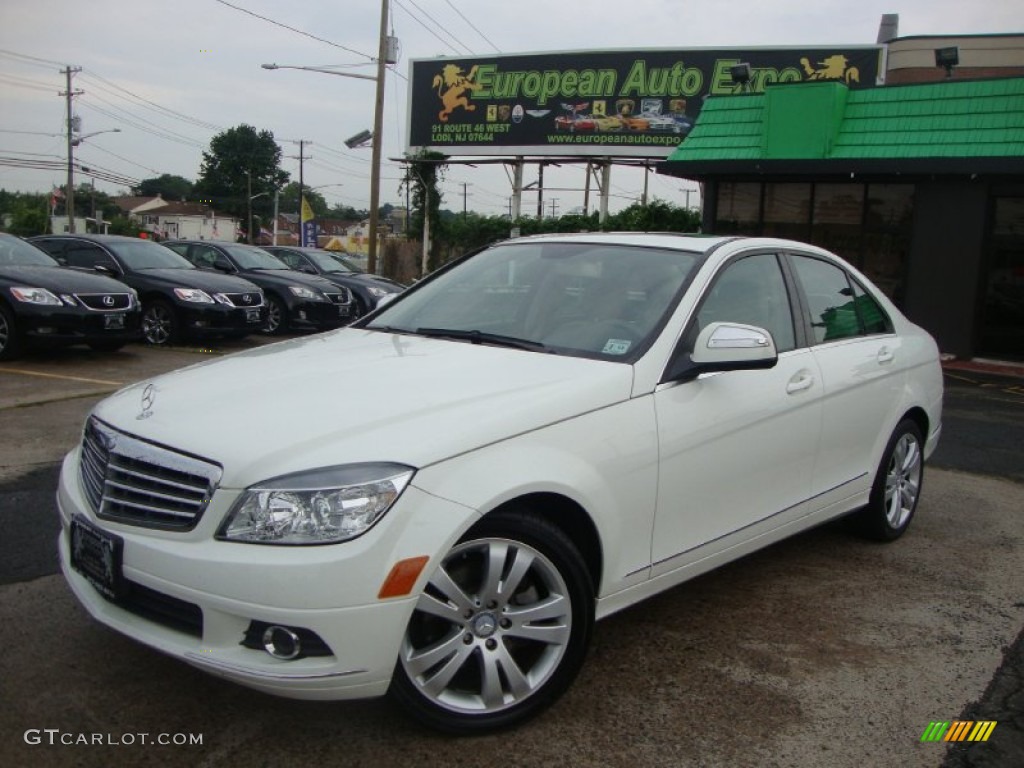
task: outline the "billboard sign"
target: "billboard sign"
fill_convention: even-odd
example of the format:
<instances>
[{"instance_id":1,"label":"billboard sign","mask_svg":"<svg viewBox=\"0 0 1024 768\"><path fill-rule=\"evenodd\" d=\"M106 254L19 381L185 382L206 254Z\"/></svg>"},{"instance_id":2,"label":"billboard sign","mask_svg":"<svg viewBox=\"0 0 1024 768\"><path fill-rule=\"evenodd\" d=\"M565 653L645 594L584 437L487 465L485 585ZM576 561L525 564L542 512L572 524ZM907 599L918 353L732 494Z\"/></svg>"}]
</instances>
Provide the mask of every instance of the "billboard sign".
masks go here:
<instances>
[{"instance_id":1,"label":"billboard sign","mask_svg":"<svg viewBox=\"0 0 1024 768\"><path fill-rule=\"evenodd\" d=\"M842 81L852 88L875 87L884 72L884 45L807 48L761 48L627 51L611 50L412 60L410 67L408 151L430 150L449 155L524 155L666 157L689 133L706 97L763 91L767 84L821 80ZM735 83L729 70L743 61L750 64L750 83Z\"/></svg>"}]
</instances>

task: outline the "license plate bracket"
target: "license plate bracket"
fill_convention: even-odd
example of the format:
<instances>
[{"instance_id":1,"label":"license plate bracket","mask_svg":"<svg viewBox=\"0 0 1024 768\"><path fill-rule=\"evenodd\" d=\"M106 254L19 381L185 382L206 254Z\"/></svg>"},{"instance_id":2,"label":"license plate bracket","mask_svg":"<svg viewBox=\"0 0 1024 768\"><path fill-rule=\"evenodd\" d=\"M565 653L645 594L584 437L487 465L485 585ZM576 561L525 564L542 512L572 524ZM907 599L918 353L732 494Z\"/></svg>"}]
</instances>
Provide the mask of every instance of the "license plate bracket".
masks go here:
<instances>
[{"instance_id":1,"label":"license plate bracket","mask_svg":"<svg viewBox=\"0 0 1024 768\"><path fill-rule=\"evenodd\" d=\"M250 323L260 322L260 313L258 308L245 309L246 317L246 321Z\"/></svg>"},{"instance_id":2,"label":"license plate bracket","mask_svg":"<svg viewBox=\"0 0 1024 768\"><path fill-rule=\"evenodd\" d=\"M70 541L70 563L73 569L80 573L106 598L115 600L124 593L124 582L122 573L123 551L123 538L95 527L81 516L76 515L72 519L69 531Z\"/></svg>"},{"instance_id":3,"label":"license plate bracket","mask_svg":"<svg viewBox=\"0 0 1024 768\"><path fill-rule=\"evenodd\" d=\"M104 315L104 328L110 330L123 330L125 326L125 317L124 313L116 313L112 314Z\"/></svg>"}]
</instances>

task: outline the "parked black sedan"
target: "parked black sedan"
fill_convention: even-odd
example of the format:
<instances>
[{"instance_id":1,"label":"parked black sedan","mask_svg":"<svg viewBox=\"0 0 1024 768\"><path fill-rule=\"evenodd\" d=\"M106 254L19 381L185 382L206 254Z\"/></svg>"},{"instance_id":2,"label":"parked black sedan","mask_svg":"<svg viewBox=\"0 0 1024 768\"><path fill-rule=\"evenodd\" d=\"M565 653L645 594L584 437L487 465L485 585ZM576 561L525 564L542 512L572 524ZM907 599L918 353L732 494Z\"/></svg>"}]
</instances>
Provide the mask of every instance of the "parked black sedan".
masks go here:
<instances>
[{"instance_id":1,"label":"parked black sedan","mask_svg":"<svg viewBox=\"0 0 1024 768\"><path fill-rule=\"evenodd\" d=\"M214 241L174 240L164 242L165 246L180 254L198 267L244 277L262 288L266 296L269 309L267 322L264 330L268 333L279 333L288 330L303 330L322 331L340 327L354 318L352 295L350 291L322 278L296 272L262 248L249 245Z\"/></svg>"},{"instance_id":2,"label":"parked black sedan","mask_svg":"<svg viewBox=\"0 0 1024 768\"><path fill-rule=\"evenodd\" d=\"M355 304L355 313L358 317L374 309L382 297L403 291L405 286L386 278L369 274L346 260L343 256L324 249L281 246L263 246L264 250L270 252L292 269L309 274L316 274L339 286L347 288L352 292Z\"/></svg>"},{"instance_id":3,"label":"parked black sedan","mask_svg":"<svg viewBox=\"0 0 1024 768\"><path fill-rule=\"evenodd\" d=\"M249 281L225 275L216 275L200 270L176 253L154 242L135 238L106 235L76 235L40 235L29 239L63 264L77 269L103 272L124 282L136 290L142 304L142 330L144 338L149 344L164 345L174 343L184 336L196 338L223 337L239 338L261 329L266 324L268 311L261 290Z\"/></svg>"},{"instance_id":4,"label":"parked black sedan","mask_svg":"<svg viewBox=\"0 0 1024 768\"><path fill-rule=\"evenodd\" d=\"M62 268L55 260L33 245L13 235L0 232L0 360L13 359L26 347L86 344L97 350L112 351L140 337L140 309L137 294L129 286L108 277L83 274Z\"/></svg>"}]
</instances>

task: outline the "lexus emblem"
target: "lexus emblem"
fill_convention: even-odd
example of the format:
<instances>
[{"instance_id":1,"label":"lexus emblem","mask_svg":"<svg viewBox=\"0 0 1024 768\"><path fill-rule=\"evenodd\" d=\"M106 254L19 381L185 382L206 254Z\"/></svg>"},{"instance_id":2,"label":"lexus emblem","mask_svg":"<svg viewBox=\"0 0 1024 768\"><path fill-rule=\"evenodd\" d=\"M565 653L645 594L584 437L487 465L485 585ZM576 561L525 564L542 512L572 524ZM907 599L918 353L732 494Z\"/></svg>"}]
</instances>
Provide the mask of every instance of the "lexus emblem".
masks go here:
<instances>
[{"instance_id":1,"label":"lexus emblem","mask_svg":"<svg viewBox=\"0 0 1024 768\"><path fill-rule=\"evenodd\" d=\"M140 420L148 418L152 415L152 408L155 401L155 389L152 384L148 384L143 390L141 398L141 405L142 409L137 419Z\"/></svg>"},{"instance_id":2,"label":"lexus emblem","mask_svg":"<svg viewBox=\"0 0 1024 768\"><path fill-rule=\"evenodd\" d=\"M107 295L103 297L102 301L105 306L111 307L115 305L115 300L113 296Z\"/></svg>"},{"instance_id":3,"label":"lexus emblem","mask_svg":"<svg viewBox=\"0 0 1024 768\"><path fill-rule=\"evenodd\" d=\"M247 304L251 304L252 302L252 296L249 294L244 294L243 297L243 302Z\"/></svg>"}]
</instances>

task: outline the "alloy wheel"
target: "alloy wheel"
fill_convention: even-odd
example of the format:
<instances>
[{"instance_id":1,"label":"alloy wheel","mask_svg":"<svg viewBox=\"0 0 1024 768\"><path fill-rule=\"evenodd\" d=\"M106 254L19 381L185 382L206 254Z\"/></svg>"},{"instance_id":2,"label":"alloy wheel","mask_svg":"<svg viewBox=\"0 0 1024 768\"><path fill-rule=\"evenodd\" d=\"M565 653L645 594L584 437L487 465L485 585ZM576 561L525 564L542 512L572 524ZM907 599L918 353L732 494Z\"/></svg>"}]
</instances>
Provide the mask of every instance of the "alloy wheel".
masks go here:
<instances>
[{"instance_id":1,"label":"alloy wheel","mask_svg":"<svg viewBox=\"0 0 1024 768\"><path fill-rule=\"evenodd\" d=\"M562 574L542 552L522 542L498 538L471 540L455 547L433 574L418 602L399 657L407 677L427 700L452 713L475 715L495 713L517 705L541 689L558 668L569 646L573 616L571 595Z\"/></svg>"},{"instance_id":2,"label":"alloy wheel","mask_svg":"<svg viewBox=\"0 0 1024 768\"><path fill-rule=\"evenodd\" d=\"M922 470L922 459L920 446L914 434L905 433L899 439L894 447L886 475L884 501L887 520L894 529L901 528L913 512L919 495Z\"/></svg>"}]
</instances>

